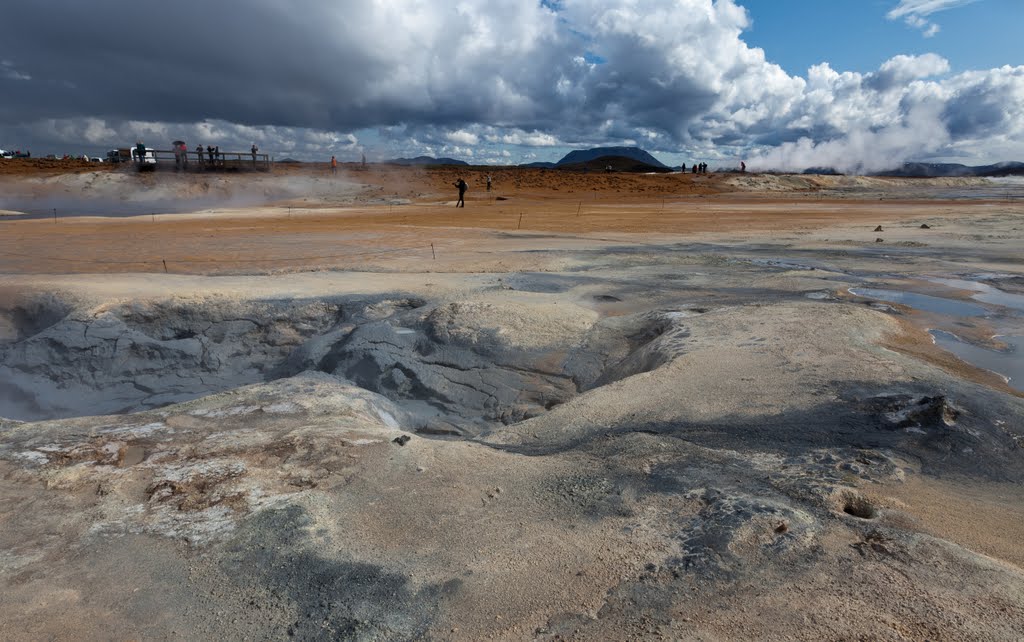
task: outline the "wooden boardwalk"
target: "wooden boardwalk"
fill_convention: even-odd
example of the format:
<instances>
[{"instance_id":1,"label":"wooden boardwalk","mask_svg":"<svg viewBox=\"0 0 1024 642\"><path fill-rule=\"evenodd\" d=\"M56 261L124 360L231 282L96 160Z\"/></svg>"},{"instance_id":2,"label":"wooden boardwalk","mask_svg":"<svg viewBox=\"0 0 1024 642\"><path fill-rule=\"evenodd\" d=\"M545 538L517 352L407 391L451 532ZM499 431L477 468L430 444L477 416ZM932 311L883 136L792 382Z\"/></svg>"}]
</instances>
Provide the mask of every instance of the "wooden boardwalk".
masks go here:
<instances>
[{"instance_id":1,"label":"wooden boardwalk","mask_svg":"<svg viewBox=\"0 0 1024 642\"><path fill-rule=\"evenodd\" d=\"M178 159L173 150L148 150L156 160L155 168L152 163L147 164L157 170L176 169L195 172L210 171L270 171L274 163L268 154L244 152L215 152L212 156L204 151L201 155L193 150L183 154L184 162L179 166ZM143 164L140 168L147 166Z\"/></svg>"}]
</instances>

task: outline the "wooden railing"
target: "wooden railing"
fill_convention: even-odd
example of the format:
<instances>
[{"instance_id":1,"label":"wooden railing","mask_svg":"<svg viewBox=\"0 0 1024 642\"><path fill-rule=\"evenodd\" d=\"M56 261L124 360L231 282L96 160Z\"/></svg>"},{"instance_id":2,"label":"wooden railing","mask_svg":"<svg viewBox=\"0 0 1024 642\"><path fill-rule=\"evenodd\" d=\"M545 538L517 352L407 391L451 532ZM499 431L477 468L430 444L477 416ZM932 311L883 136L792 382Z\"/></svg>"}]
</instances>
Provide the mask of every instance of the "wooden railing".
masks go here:
<instances>
[{"instance_id":1,"label":"wooden railing","mask_svg":"<svg viewBox=\"0 0 1024 642\"><path fill-rule=\"evenodd\" d=\"M238 170L246 170L269 171L272 165L272 160L268 154L245 152L213 152L212 155L205 152L188 151L181 153L184 158L180 168L191 171ZM177 166L178 158L173 150L157 150L147 149L147 154L152 153L158 167Z\"/></svg>"}]
</instances>

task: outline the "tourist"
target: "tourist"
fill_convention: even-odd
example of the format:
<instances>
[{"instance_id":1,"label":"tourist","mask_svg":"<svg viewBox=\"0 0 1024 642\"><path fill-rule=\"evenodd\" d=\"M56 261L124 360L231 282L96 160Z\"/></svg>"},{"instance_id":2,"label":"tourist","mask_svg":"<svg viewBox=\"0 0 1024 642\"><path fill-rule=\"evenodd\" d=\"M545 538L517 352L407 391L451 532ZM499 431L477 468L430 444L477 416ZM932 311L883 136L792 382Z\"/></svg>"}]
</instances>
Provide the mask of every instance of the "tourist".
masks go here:
<instances>
[{"instance_id":1,"label":"tourist","mask_svg":"<svg viewBox=\"0 0 1024 642\"><path fill-rule=\"evenodd\" d=\"M458 188L459 194L458 200L455 207L465 207L464 199L464 195L468 187L466 182L460 177L453 185Z\"/></svg>"}]
</instances>

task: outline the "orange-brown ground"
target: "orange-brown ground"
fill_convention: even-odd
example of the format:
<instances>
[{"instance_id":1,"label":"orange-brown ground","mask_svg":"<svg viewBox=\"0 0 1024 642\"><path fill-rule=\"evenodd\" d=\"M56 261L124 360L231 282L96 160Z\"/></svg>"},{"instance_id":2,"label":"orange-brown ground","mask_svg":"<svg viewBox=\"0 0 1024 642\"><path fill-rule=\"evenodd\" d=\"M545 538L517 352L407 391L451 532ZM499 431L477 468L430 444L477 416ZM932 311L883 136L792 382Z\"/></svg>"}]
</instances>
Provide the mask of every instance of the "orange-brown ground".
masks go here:
<instances>
[{"instance_id":1,"label":"orange-brown ground","mask_svg":"<svg viewBox=\"0 0 1024 642\"><path fill-rule=\"evenodd\" d=\"M0 273L38 273L164 272L190 273L211 274L270 270L371 269L407 249L410 257L429 258L430 243L439 251L470 248L497 233L515 231L598 237L609 234L654 235L735 234L752 239L782 233L805 234L840 223L870 226L881 220L894 221L987 211L985 202L957 203L955 210L935 201L817 200L804 197L762 197L726 192L725 176L601 174L522 169L410 168L372 165L366 170L349 169L347 178L370 186L353 206L309 205L297 199L264 207L212 210L201 215L161 214L123 218L72 217L0 222ZM314 165L279 165L274 172L283 176L326 175L327 169ZM450 184L461 175L471 184L465 209L453 207L456 192ZM410 204L367 204L368 197L408 199ZM492 175L495 189L489 193L483 189L485 173ZM37 172L51 171L41 160ZM160 173L146 177L160 181Z\"/></svg>"}]
</instances>

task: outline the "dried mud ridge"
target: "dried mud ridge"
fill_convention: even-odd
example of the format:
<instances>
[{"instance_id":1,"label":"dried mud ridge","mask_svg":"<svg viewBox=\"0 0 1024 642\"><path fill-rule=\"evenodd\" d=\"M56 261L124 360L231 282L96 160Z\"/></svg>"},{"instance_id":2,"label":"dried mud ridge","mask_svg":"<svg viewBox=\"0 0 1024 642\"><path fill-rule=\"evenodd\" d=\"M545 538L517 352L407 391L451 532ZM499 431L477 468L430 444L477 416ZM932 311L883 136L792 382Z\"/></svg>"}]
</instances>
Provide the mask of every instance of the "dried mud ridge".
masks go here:
<instances>
[{"instance_id":1,"label":"dried mud ridge","mask_svg":"<svg viewBox=\"0 0 1024 642\"><path fill-rule=\"evenodd\" d=\"M771 362L780 380L817 367L771 345L787 341L801 349L858 341L854 328L887 321L884 314L838 300L747 306L655 303L620 316L585 313L572 305L531 307L485 297L449 302L398 293L299 301L186 298L85 307L49 296L4 311L3 411L36 421L0 420L0 470L8 487L0 498L20 515L4 522L0 576L6 584L8 623L38 636L48 631L27 603L57 599L54 587L102 587L101 596L75 598L63 611L73 622L88 622L92 602L120 615L105 618L103 634L180 638L412 639L421 637L579 639L704 635L767 637L801 629L807 609L833 615L813 624L814 637L893 637L893 622L916 633L954 630L976 638L1011 639L1024 630L1024 571L921 533L894 504L870 490L919 472L1024 481L1018 437L1002 418L1023 416L1022 400L901 361L909 372L874 381L838 371L807 395L819 401L701 418L674 401L691 367L712 382L729 359L690 361L716 339L752 363ZM744 608L781 613L779 622L729 619ZM125 598L116 579L126 572L143 593ZM591 295L596 305L618 305L624 293ZM767 404L750 378L750 405ZM860 346L864 358L889 359Z\"/></svg>"}]
</instances>

